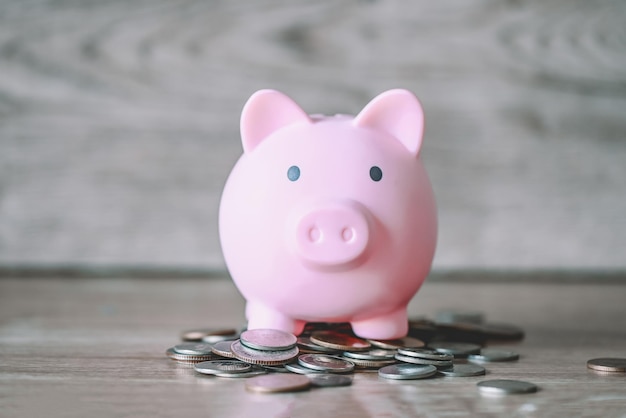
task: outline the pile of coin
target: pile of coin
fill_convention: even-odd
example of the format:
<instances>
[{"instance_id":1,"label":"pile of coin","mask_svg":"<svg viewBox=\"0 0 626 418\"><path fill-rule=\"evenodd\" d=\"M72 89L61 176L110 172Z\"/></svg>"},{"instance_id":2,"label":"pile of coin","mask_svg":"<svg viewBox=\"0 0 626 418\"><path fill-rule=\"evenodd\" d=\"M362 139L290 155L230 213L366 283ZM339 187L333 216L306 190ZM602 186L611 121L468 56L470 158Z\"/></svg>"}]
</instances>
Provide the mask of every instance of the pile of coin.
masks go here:
<instances>
[{"instance_id":1,"label":"pile of coin","mask_svg":"<svg viewBox=\"0 0 626 418\"><path fill-rule=\"evenodd\" d=\"M382 378L395 380L422 379L436 376L451 377L479 376L485 374L484 363L518 360L519 355L515 352L482 347L488 342L521 340L525 334L518 327L504 324L484 324L480 313L447 313L437 322L424 319L410 319L409 337L392 340L365 340L354 335L349 324L309 323L300 337L279 330L263 329L245 330L241 333L234 329L212 329L184 331L181 337L185 342L167 350L166 355L175 361L192 364L197 373L225 378L248 378L245 385L248 390L262 393L306 390L311 386L322 387L351 385L353 372L375 372ZM490 386L518 388L509 382L485 381L479 389L488 393L498 392ZM501 389L508 393L515 393L515 390Z\"/></svg>"}]
</instances>

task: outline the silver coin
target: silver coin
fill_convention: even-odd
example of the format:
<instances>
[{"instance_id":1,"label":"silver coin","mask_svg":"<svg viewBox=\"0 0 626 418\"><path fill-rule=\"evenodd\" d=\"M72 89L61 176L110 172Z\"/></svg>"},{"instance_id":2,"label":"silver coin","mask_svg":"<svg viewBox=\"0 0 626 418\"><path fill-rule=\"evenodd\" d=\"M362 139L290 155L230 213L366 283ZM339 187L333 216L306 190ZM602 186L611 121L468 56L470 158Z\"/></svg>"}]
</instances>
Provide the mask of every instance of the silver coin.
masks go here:
<instances>
[{"instance_id":1,"label":"silver coin","mask_svg":"<svg viewBox=\"0 0 626 418\"><path fill-rule=\"evenodd\" d=\"M349 360L334 356L323 354L303 354L298 357L299 364L310 369L338 373L343 373L352 371L356 365Z\"/></svg>"},{"instance_id":2,"label":"silver coin","mask_svg":"<svg viewBox=\"0 0 626 418\"><path fill-rule=\"evenodd\" d=\"M438 368L450 368L454 363L450 360L436 360L420 358L412 356L404 356L400 354L396 354L395 357L396 360L407 363L423 365L432 365Z\"/></svg>"},{"instance_id":3,"label":"silver coin","mask_svg":"<svg viewBox=\"0 0 626 418\"><path fill-rule=\"evenodd\" d=\"M288 370L288 371L299 374L311 374L324 373L324 371L318 370L314 370L303 366L296 362L291 362L293 363L288 363L283 366Z\"/></svg>"},{"instance_id":4,"label":"silver coin","mask_svg":"<svg viewBox=\"0 0 626 418\"><path fill-rule=\"evenodd\" d=\"M236 358L250 364L265 365L277 365L286 363L298 356L299 352L297 347L294 347L288 350L272 351L264 351L251 349L241 344L240 340L236 340L231 345L231 351Z\"/></svg>"},{"instance_id":5,"label":"silver coin","mask_svg":"<svg viewBox=\"0 0 626 418\"><path fill-rule=\"evenodd\" d=\"M609 373L622 373L626 372L626 358L597 358L588 360L587 365L588 368L597 371Z\"/></svg>"},{"instance_id":6,"label":"silver coin","mask_svg":"<svg viewBox=\"0 0 626 418\"><path fill-rule=\"evenodd\" d=\"M451 354L455 357L465 357L471 354L479 354L481 349L480 345L470 343L454 342L438 342L429 344L429 347L434 349L442 353Z\"/></svg>"},{"instance_id":7,"label":"silver coin","mask_svg":"<svg viewBox=\"0 0 626 418\"><path fill-rule=\"evenodd\" d=\"M318 344L312 342L309 337L305 336L300 336L297 340L297 344L301 351L301 352L316 353L330 353L334 354L340 352L340 350L322 346Z\"/></svg>"},{"instance_id":8,"label":"silver coin","mask_svg":"<svg viewBox=\"0 0 626 418\"><path fill-rule=\"evenodd\" d=\"M438 373L444 376L451 377L467 377L474 376L485 375L486 371L483 367L477 365L471 364L454 364L452 368L438 370Z\"/></svg>"},{"instance_id":9,"label":"silver coin","mask_svg":"<svg viewBox=\"0 0 626 418\"><path fill-rule=\"evenodd\" d=\"M252 365L236 360L215 360L211 361L208 361L195 364L194 369L198 372L204 374L214 374L218 373L225 374L234 374L247 372L252 369Z\"/></svg>"},{"instance_id":10,"label":"silver coin","mask_svg":"<svg viewBox=\"0 0 626 418\"><path fill-rule=\"evenodd\" d=\"M380 368L391 364L395 364L397 362L395 358L388 360L366 360L354 358L346 358L357 366L367 368Z\"/></svg>"},{"instance_id":11,"label":"silver coin","mask_svg":"<svg viewBox=\"0 0 626 418\"><path fill-rule=\"evenodd\" d=\"M373 350L357 352L344 352L343 355L344 357L352 359L371 360L390 360L394 359L394 355L396 354L396 350L374 349Z\"/></svg>"},{"instance_id":12,"label":"silver coin","mask_svg":"<svg viewBox=\"0 0 626 418\"><path fill-rule=\"evenodd\" d=\"M323 373L317 374L312 374L308 376L312 386L319 387L330 387L347 386L351 385L353 380L351 376Z\"/></svg>"},{"instance_id":13,"label":"silver coin","mask_svg":"<svg viewBox=\"0 0 626 418\"><path fill-rule=\"evenodd\" d=\"M247 347L257 350L271 351L288 350L296 346L297 341L297 337L290 333L273 329L254 329L250 330L247 330L241 333L240 338L241 343Z\"/></svg>"},{"instance_id":14,"label":"silver coin","mask_svg":"<svg viewBox=\"0 0 626 418\"><path fill-rule=\"evenodd\" d=\"M443 353L433 349L425 348L400 348L397 350L397 354L408 356L421 358L426 359L445 361L452 361L454 357L452 354Z\"/></svg>"},{"instance_id":15,"label":"silver coin","mask_svg":"<svg viewBox=\"0 0 626 418\"><path fill-rule=\"evenodd\" d=\"M179 362L190 363L197 363L199 362L213 360L215 356L212 353L208 355L192 355L177 353L173 347L166 350L166 355L171 359Z\"/></svg>"},{"instance_id":16,"label":"silver coin","mask_svg":"<svg viewBox=\"0 0 626 418\"><path fill-rule=\"evenodd\" d=\"M235 358L235 357L230 348L232 344L235 340L224 340L213 344L212 349L213 353L223 357L230 358Z\"/></svg>"},{"instance_id":17,"label":"silver coin","mask_svg":"<svg viewBox=\"0 0 626 418\"><path fill-rule=\"evenodd\" d=\"M308 377L300 375L290 374L267 374L269 375L254 377L246 382L245 386L247 390L255 392L268 393L287 392L300 391L310 388L311 382Z\"/></svg>"},{"instance_id":18,"label":"silver coin","mask_svg":"<svg viewBox=\"0 0 626 418\"><path fill-rule=\"evenodd\" d=\"M256 376L263 375L269 373L265 370L261 369L254 369L250 371L242 373L214 373L214 377L215 376L223 378L248 378Z\"/></svg>"},{"instance_id":19,"label":"silver coin","mask_svg":"<svg viewBox=\"0 0 626 418\"><path fill-rule=\"evenodd\" d=\"M482 349L479 354L474 354L468 355L467 360L474 362L499 362L514 361L519 359L519 354L511 351L500 350L492 349Z\"/></svg>"},{"instance_id":20,"label":"silver coin","mask_svg":"<svg viewBox=\"0 0 626 418\"><path fill-rule=\"evenodd\" d=\"M205 343L189 342L191 343L185 343L177 345L173 347L174 351L180 354L195 355L210 355L212 352L212 345Z\"/></svg>"},{"instance_id":21,"label":"silver coin","mask_svg":"<svg viewBox=\"0 0 626 418\"><path fill-rule=\"evenodd\" d=\"M492 380L482 381L476 384L479 390L482 394L494 395L518 394L533 393L539 389L535 384L523 381L502 379Z\"/></svg>"},{"instance_id":22,"label":"silver coin","mask_svg":"<svg viewBox=\"0 0 626 418\"><path fill-rule=\"evenodd\" d=\"M418 365L403 363L405 364L397 364L384 367L378 371L379 376L387 379L402 380L421 379L430 377L436 374L437 368L431 365Z\"/></svg>"}]
</instances>

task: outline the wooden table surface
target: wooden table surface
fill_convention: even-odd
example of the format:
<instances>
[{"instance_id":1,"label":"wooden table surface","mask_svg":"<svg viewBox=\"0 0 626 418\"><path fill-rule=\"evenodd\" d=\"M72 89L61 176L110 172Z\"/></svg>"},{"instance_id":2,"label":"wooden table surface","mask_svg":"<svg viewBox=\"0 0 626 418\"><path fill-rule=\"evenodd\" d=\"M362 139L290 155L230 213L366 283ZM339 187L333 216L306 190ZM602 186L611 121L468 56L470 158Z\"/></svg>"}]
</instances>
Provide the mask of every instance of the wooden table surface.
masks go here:
<instances>
[{"instance_id":1,"label":"wooden table surface","mask_svg":"<svg viewBox=\"0 0 626 418\"><path fill-rule=\"evenodd\" d=\"M0 417L170 417L174 416L243 417L278 417L301 416L336 417L531 416L535 417L568 416L626 417L626 374L602 375L586 369L586 360L597 357L626 357L625 297L626 286L618 281L585 282L480 280L437 277L429 279L409 307L411 316L433 316L437 311L449 308L482 311L489 322L509 323L525 328L526 339L509 347L522 355L518 362L487 365L488 376L465 378L437 378L415 381L388 381L369 373L355 373L352 387L316 389L300 393L260 394L246 392L243 381L196 375L193 370L168 359L163 352L179 342L180 332L189 328L243 325L243 300L228 279L66 278L5 278L0 279ZM478 381L497 378L527 380L541 388L537 394L484 397L475 389Z\"/></svg>"}]
</instances>

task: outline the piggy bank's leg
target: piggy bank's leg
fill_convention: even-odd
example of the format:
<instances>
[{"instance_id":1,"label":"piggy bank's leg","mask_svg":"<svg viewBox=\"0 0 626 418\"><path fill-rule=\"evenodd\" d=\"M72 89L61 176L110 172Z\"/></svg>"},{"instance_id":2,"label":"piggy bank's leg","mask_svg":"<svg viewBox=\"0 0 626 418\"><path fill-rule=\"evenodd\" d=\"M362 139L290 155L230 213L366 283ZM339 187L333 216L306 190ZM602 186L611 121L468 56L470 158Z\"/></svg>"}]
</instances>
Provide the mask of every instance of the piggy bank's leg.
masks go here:
<instances>
[{"instance_id":1,"label":"piggy bank's leg","mask_svg":"<svg viewBox=\"0 0 626 418\"><path fill-rule=\"evenodd\" d=\"M297 335L301 334L305 326L306 322L294 319L285 315L282 313L265 305L253 302L248 302L246 308L246 316L248 320L248 329L277 329Z\"/></svg>"},{"instance_id":2,"label":"piggy bank's leg","mask_svg":"<svg viewBox=\"0 0 626 418\"><path fill-rule=\"evenodd\" d=\"M406 309L401 309L385 315L375 317L365 320L351 322L352 328L356 335L363 338L376 339L392 339L404 337L408 334L408 319Z\"/></svg>"}]
</instances>

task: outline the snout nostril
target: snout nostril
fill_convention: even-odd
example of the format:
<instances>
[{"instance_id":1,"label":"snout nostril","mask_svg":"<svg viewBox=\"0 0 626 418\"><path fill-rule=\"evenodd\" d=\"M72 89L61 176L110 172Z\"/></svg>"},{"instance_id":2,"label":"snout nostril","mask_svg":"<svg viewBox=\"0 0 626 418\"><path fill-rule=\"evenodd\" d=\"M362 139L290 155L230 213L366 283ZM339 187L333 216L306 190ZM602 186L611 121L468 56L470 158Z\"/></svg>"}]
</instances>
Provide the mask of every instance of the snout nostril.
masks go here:
<instances>
[{"instance_id":1,"label":"snout nostril","mask_svg":"<svg viewBox=\"0 0 626 418\"><path fill-rule=\"evenodd\" d=\"M353 261L365 259L366 249L370 242L370 231L367 216L367 210L357 205L352 205L347 203L334 203L311 210L295 220L294 248L298 255L309 267L333 266L347 266Z\"/></svg>"},{"instance_id":2,"label":"snout nostril","mask_svg":"<svg viewBox=\"0 0 626 418\"><path fill-rule=\"evenodd\" d=\"M319 228L318 228L314 226L314 227L309 228L308 235L310 241L314 243L320 242L322 238L322 233Z\"/></svg>"},{"instance_id":3,"label":"snout nostril","mask_svg":"<svg viewBox=\"0 0 626 418\"><path fill-rule=\"evenodd\" d=\"M344 227L341 232L341 237L344 242L349 242L353 240L355 236L355 232L353 228L349 227Z\"/></svg>"}]
</instances>

